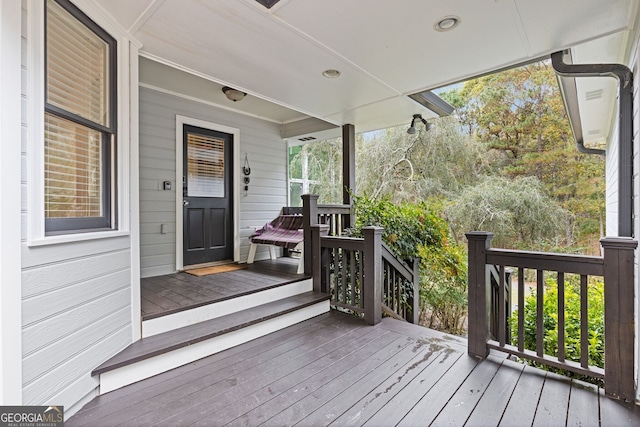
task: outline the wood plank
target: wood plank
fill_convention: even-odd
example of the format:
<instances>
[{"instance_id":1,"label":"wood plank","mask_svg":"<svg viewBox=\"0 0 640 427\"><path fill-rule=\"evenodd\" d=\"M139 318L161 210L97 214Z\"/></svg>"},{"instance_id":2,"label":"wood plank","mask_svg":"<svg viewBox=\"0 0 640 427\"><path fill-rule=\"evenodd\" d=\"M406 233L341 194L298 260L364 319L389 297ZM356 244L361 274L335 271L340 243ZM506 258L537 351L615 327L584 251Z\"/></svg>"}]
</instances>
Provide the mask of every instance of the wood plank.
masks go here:
<instances>
[{"instance_id":1,"label":"wood plank","mask_svg":"<svg viewBox=\"0 0 640 427\"><path fill-rule=\"evenodd\" d=\"M426 369L430 367L441 351L447 350L448 348L438 343L420 342L418 348L423 346L423 353L416 358L403 365L398 367L397 371L383 381L370 391L354 405L334 420L338 425L355 423L360 424L365 422L391 401L391 399ZM437 372L436 376L440 376Z\"/></svg>"},{"instance_id":2,"label":"wood plank","mask_svg":"<svg viewBox=\"0 0 640 427\"><path fill-rule=\"evenodd\" d=\"M543 387L546 374L544 371L529 366L525 366L504 412L499 425L502 427L520 427L524 424L530 424L535 415L540 395Z\"/></svg>"},{"instance_id":3,"label":"wood plank","mask_svg":"<svg viewBox=\"0 0 640 427\"><path fill-rule=\"evenodd\" d=\"M422 427L426 425L430 425L465 380L476 367L478 363L477 359L463 354L455 363L441 378L420 400L406 415L398 425L401 426L409 426Z\"/></svg>"},{"instance_id":4,"label":"wood plank","mask_svg":"<svg viewBox=\"0 0 640 427\"><path fill-rule=\"evenodd\" d=\"M391 331L397 332L409 337L420 339L437 341L440 340L448 346L453 346L462 351L466 352L467 348L467 340L461 337L434 330L402 321L398 321L390 318L383 318L378 327Z\"/></svg>"},{"instance_id":5,"label":"wood plank","mask_svg":"<svg viewBox=\"0 0 640 427\"><path fill-rule=\"evenodd\" d=\"M291 425L295 424L317 426L327 425L359 400L362 396L367 394L384 380L397 371L399 367L413 359L418 360L423 354L416 355L417 342L406 340L403 344L397 346L398 352L392 358L385 360L371 370L355 375L351 372L340 377L283 411L275 417L269 420L269 424L280 425Z\"/></svg>"},{"instance_id":6,"label":"wood plank","mask_svg":"<svg viewBox=\"0 0 640 427\"><path fill-rule=\"evenodd\" d=\"M598 387L592 384L576 380L572 380L567 418L567 426L584 427L599 427L599 405L594 404L598 398Z\"/></svg>"},{"instance_id":7,"label":"wood plank","mask_svg":"<svg viewBox=\"0 0 640 427\"><path fill-rule=\"evenodd\" d=\"M264 422L277 425L292 425L293 420L284 417L280 422L273 419L277 415L290 408L294 405L298 405L299 401L335 381L356 377L360 378L368 372L374 369L382 363L396 356L400 350L407 346L406 340L401 336L391 333L387 336L396 338L384 346L381 340L375 341L341 359L324 370L302 382L295 385L268 402L237 418L227 425L231 426L254 425ZM203 419L199 425L207 425L202 421L208 421Z\"/></svg>"},{"instance_id":8,"label":"wood plank","mask_svg":"<svg viewBox=\"0 0 640 427\"><path fill-rule=\"evenodd\" d=\"M625 402L613 399L605 395L604 390L600 388L599 395L601 426L640 426L640 407L631 402Z\"/></svg>"},{"instance_id":9,"label":"wood plank","mask_svg":"<svg viewBox=\"0 0 640 427\"><path fill-rule=\"evenodd\" d=\"M540 398L534 419L533 427L555 425L560 424L564 425L566 422L566 417L571 387L571 381L567 378L554 373L548 372L545 379Z\"/></svg>"},{"instance_id":10,"label":"wood plank","mask_svg":"<svg viewBox=\"0 0 640 427\"><path fill-rule=\"evenodd\" d=\"M366 421L364 425L372 427L383 425L395 425L402 420L409 410L413 408L421 398L433 388L441 378L455 363L462 355L462 353L449 348L445 348L439 352L431 364L427 367L406 386L401 390L385 405L374 415Z\"/></svg>"},{"instance_id":11,"label":"wood plank","mask_svg":"<svg viewBox=\"0 0 640 427\"><path fill-rule=\"evenodd\" d=\"M496 375L489 385L482 397L474 409L466 423L465 426L477 426L498 425L516 386L524 369L525 365L520 363L514 362L504 358Z\"/></svg>"},{"instance_id":12,"label":"wood plank","mask_svg":"<svg viewBox=\"0 0 640 427\"><path fill-rule=\"evenodd\" d=\"M480 362L458 389L435 419L434 424L440 425L460 426L464 424L484 394L487 388L495 376L501 365L502 360L494 355L490 355Z\"/></svg>"},{"instance_id":13,"label":"wood plank","mask_svg":"<svg viewBox=\"0 0 640 427\"><path fill-rule=\"evenodd\" d=\"M202 420L206 420L210 422L213 417L221 424L223 419L230 421L261 404L325 368L341 358L364 346L369 342L377 340L386 335L393 339L392 334L367 328L364 335L361 331L346 334L344 339L335 340L302 355L289 362L274 369L265 370L250 378L222 388L207 388L196 399L190 397L186 400L172 402L167 406L168 412L163 409L152 414L156 418L164 416L160 421L166 425L189 425ZM150 422L136 419L136 423L151 424L156 421Z\"/></svg>"},{"instance_id":14,"label":"wood plank","mask_svg":"<svg viewBox=\"0 0 640 427\"><path fill-rule=\"evenodd\" d=\"M310 324L294 335L281 335L280 331L176 369L101 396L74 418L75 425L95 425L96 421L100 420L99 424L106 422L105 417L113 421L117 418L124 422L143 415L157 408L151 401L167 402L168 406L162 408L163 411L175 410L183 405L195 405L197 401L194 396L199 387L205 389L225 380L241 385L243 381L249 381L271 369L286 369L289 364L298 363L297 359L317 353L322 355L322 347L330 343L337 344L336 339L348 334L359 334L364 325L357 326L332 316Z\"/></svg>"},{"instance_id":15,"label":"wood plank","mask_svg":"<svg viewBox=\"0 0 640 427\"><path fill-rule=\"evenodd\" d=\"M273 318L328 299L329 295L310 292L304 293L224 316L149 337L143 339L132 344L123 351L98 367L93 371L93 375L99 374L171 351L180 348L190 345L269 319Z\"/></svg>"},{"instance_id":16,"label":"wood plank","mask_svg":"<svg viewBox=\"0 0 640 427\"><path fill-rule=\"evenodd\" d=\"M447 424L488 425L517 426L539 424L596 425L599 401L603 425L640 425L640 408L613 400L591 387L581 388L582 383L549 374L548 381L544 371L503 359L505 354L492 351L490 360L479 363L467 355L463 339L445 339L445 334L386 318L377 326L367 326L355 317L332 312L99 397L90 403L67 422L68 426L87 425L181 425L197 423L208 425L228 422L247 425L289 425L314 426L331 424L408 425L418 426ZM481 380L488 378L487 369L492 359L498 367L490 382ZM445 348L434 353L426 363L422 361L432 344ZM409 366L420 365L405 375Z\"/></svg>"}]
</instances>

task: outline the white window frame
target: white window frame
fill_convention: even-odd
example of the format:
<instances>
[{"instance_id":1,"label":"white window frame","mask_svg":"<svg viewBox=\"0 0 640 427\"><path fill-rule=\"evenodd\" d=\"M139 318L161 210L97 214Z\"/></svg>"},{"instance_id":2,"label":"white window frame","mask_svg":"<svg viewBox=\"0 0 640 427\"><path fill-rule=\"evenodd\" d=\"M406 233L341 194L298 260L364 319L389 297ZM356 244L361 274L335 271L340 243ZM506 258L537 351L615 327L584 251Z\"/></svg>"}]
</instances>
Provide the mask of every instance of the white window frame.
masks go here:
<instances>
[{"instance_id":1,"label":"white window frame","mask_svg":"<svg viewBox=\"0 0 640 427\"><path fill-rule=\"evenodd\" d=\"M27 80L29 84L27 88L27 160L27 234L26 238L28 246L36 246L125 236L130 234L130 138L130 125L129 120L131 87L129 78L130 54L130 36L125 32L107 15L87 1L78 0L73 3L116 40L117 50L117 122L116 133L118 137L116 155L112 160L115 164L115 174L112 178L112 187L116 192L114 218L117 218L118 229L80 233L76 233L72 230L67 234L45 236L44 161L44 144L45 39L44 25L45 17L45 7L42 0L28 0L27 45Z\"/></svg>"}]
</instances>

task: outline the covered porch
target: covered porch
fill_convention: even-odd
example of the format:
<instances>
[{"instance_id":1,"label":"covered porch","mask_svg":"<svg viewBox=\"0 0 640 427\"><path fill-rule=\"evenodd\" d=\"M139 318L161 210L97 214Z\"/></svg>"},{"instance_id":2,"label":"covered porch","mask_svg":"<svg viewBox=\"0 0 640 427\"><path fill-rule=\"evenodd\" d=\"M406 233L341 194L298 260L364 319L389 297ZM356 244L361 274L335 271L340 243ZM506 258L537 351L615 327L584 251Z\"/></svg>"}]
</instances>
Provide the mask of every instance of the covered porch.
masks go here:
<instances>
[{"instance_id":1,"label":"covered porch","mask_svg":"<svg viewBox=\"0 0 640 427\"><path fill-rule=\"evenodd\" d=\"M265 425L269 426L300 425L417 425L499 425L503 426L544 425L589 425L615 426L640 424L640 408L605 397L603 389L514 362L495 350L482 362L467 355L467 340L388 318L371 327L355 317L332 311L290 327L96 398L66 422L70 426L93 425Z\"/></svg>"}]
</instances>

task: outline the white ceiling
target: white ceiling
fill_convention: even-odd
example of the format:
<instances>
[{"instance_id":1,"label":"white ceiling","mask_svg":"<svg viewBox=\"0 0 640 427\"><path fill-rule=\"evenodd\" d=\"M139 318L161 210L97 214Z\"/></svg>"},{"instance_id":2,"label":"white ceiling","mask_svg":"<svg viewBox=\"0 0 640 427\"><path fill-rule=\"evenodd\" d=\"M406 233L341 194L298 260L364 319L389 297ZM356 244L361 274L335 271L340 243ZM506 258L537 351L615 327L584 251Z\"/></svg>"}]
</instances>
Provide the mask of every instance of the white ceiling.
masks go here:
<instances>
[{"instance_id":1,"label":"white ceiling","mask_svg":"<svg viewBox=\"0 0 640 427\"><path fill-rule=\"evenodd\" d=\"M224 98L210 100L236 110L285 124L312 116L335 125L353 123L358 133L409 122L413 113L421 113L428 119L436 115L409 98L409 94L459 81L486 72L532 59L566 48L596 40L593 48L583 47L584 55L574 55L574 62L588 61L609 62L612 46L597 42L600 37L622 33L634 26L639 0L282 0L269 11L253 0L95 0L141 43L143 56L190 71L199 78L190 89L196 97L203 92L196 82L214 82L216 91L224 84L251 94L244 101L229 104ZM436 32L432 26L446 15L457 15L462 23L451 32ZM170 75L171 71L143 62L141 69ZM322 71L330 68L341 70L341 76L334 79L323 78ZM623 50L615 47L616 62L622 60Z\"/></svg>"}]
</instances>

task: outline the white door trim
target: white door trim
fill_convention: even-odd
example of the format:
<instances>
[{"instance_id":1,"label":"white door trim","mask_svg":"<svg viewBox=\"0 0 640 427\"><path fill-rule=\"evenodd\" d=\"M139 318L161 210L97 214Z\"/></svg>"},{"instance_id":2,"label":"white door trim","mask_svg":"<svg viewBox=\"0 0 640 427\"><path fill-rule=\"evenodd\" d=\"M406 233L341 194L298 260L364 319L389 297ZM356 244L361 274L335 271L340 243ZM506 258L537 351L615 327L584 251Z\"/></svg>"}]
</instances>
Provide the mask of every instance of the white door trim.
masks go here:
<instances>
[{"instance_id":1,"label":"white door trim","mask_svg":"<svg viewBox=\"0 0 640 427\"><path fill-rule=\"evenodd\" d=\"M234 261L238 262L240 258L239 212L239 193L240 175L239 171L240 143L239 129L201 120L179 115L176 115L176 178L175 183L176 205L176 269L179 271L184 268L183 259L183 199L182 188L183 166L183 125L189 125L208 129L233 135L233 171L233 233Z\"/></svg>"}]
</instances>

